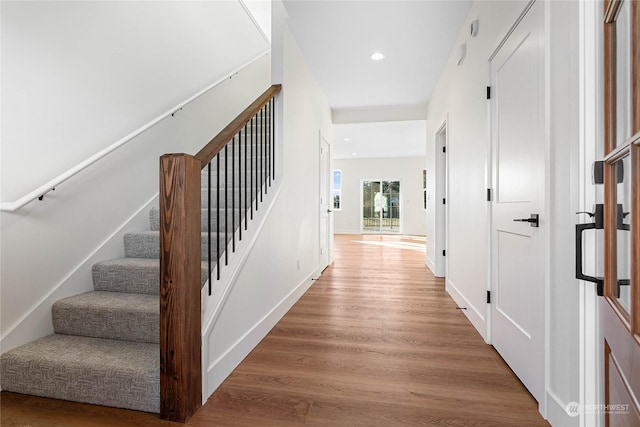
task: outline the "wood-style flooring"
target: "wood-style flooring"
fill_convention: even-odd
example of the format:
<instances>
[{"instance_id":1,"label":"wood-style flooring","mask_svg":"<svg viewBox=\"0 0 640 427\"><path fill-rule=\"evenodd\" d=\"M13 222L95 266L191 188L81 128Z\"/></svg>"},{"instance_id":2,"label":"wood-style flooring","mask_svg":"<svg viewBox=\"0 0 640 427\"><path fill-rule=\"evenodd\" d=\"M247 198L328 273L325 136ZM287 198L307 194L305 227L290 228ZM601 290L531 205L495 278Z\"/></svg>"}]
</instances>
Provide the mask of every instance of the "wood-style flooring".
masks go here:
<instances>
[{"instance_id":1,"label":"wood-style flooring","mask_svg":"<svg viewBox=\"0 0 640 427\"><path fill-rule=\"evenodd\" d=\"M443 280L435 278L424 265L424 240L402 236L340 235L335 237L335 262L296 304L188 422L187 426L275 426L279 427L300 426L548 426L538 413L536 402L492 347L486 344L444 290ZM167 426L175 424L159 420L155 415L2 392L0 407L0 425L7 426Z\"/></svg>"}]
</instances>

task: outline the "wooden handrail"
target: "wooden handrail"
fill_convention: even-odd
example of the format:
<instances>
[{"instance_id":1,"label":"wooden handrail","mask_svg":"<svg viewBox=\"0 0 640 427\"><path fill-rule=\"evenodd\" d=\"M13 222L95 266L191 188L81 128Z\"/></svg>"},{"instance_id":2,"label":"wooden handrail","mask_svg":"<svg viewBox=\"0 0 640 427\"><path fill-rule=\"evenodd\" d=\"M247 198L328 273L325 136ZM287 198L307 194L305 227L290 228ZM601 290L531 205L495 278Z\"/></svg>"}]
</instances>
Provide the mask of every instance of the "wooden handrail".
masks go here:
<instances>
[{"instance_id":1,"label":"wooden handrail","mask_svg":"<svg viewBox=\"0 0 640 427\"><path fill-rule=\"evenodd\" d=\"M204 168L224 147L234 136L238 134L260 109L270 101L270 99L280 92L281 88L281 84L275 84L268 89L240 114L214 138L194 156L201 161L201 167Z\"/></svg>"}]
</instances>

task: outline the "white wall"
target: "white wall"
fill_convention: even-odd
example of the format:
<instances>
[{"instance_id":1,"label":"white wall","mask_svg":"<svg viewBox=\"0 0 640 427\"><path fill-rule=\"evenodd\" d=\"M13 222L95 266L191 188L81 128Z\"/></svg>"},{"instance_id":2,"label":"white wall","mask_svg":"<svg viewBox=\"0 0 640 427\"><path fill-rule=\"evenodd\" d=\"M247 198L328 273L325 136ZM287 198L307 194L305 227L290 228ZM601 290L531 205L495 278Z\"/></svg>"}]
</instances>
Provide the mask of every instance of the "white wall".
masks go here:
<instances>
[{"instance_id":1,"label":"white wall","mask_svg":"<svg viewBox=\"0 0 640 427\"><path fill-rule=\"evenodd\" d=\"M488 238L489 205L486 201L486 188L490 188L487 159L489 154L488 106L484 89L489 83L488 60L526 5L527 1L476 1L472 7L456 44L467 42L467 55L461 66L456 66L455 48L428 105L427 152L428 181L436 179L436 158L442 154L435 143L435 133L448 116L448 141L449 191L447 197L450 225L447 250L447 289L459 305L469 307L464 313L484 338L488 337L486 290L490 288L488 280L489 253ZM546 316L547 346L546 398L547 416L552 425L577 425L578 420L567 417L563 406L572 401L579 401L579 310L578 283L574 278L574 225L577 220L579 180L578 145L578 51L577 28L578 2L544 2L547 71L546 156L548 246L546 252ZM428 203L427 218L427 259L434 260L439 249L433 244L436 231L435 204L440 198L432 196ZM470 38L467 33L469 22L479 19L479 32L477 38Z\"/></svg>"},{"instance_id":2,"label":"white wall","mask_svg":"<svg viewBox=\"0 0 640 427\"><path fill-rule=\"evenodd\" d=\"M386 180L399 180L401 184L401 226L403 234L425 235L425 212L423 205L422 173L425 168L425 159L421 157L411 158L363 159L333 159L332 168L342 170L342 191L341 210L334 210L334 232L340 234L357 234L361 232L360 226L361 210L361 180L377 179Z\"/></svg>"},{"instance_id":3,"label":"white wall","mask_svg":"<svg viewBox=\"0 0 640 427\"><path fill-rule=\"evenodd\" d=\"M281 136L282 158L276 166L279 170L274 191L278 193L258 237L212 330L205 338L207 381L206 395L210 394L231 372L308 288L313 283L311 279L319 266L319 130L329 142L333 140L330 110L318 85L288 29L280 33L279 23L274 22L274 56L283 58L282 66L274 63L274 77L277 81L281 69L283 89L279 102L282 109L282 133L277 133ZM280 14L275 14L276 21Z\"/></svg>"},{"instance_id":4,"label":"white wall","mask_svg":"<svg viewBox=\"0 0 640 427\"><path fill-rule=\"evenodd\" d=\"M98 151L270 47L238 1L205 2L2 2L2 81L3 127L2 196L3 200L13 200L43 183L43 177L51 178Z\"/></svg>"},{"instance_id":5,"label":"white wall","mask_svg":"<svg viewBox=\"0 0 640 427\"><path fill-rule=\"evenodd\" d=\"M240 2L2 2L2 148L1 171L2 201L12 201L132 131L268 49L268 45ZM121 235L129 229L148 229L147 205L158 192L158 157L165 152L195 153L270 85L269 57L263 58L232 79L227 81L95 165L60 186L41 202L36 201L14 213L1 213L1 323L3 351L51 332L50 306L56 299L91 289L90 267L95 260L123 255Z\"/></svg>"}]
</instances>

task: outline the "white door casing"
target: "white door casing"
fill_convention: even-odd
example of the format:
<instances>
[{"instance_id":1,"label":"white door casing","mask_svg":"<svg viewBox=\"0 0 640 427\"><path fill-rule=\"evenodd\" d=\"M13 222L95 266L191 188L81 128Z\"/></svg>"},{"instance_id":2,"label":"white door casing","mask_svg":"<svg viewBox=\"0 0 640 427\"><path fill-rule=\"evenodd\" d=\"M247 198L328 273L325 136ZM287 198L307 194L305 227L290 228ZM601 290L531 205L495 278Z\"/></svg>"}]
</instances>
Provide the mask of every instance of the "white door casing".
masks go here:
<instances>
[{"instance_id":1,"label":"white door casing","mask_svg":"<svg viewBox=\"0 0 640 427\"><path fill-rule=\"evenodd\" d=\"M435 238L436 242L435 246L436 250L435 259L436 257L436 271L435 273L437 277L446 277L447 269L447 259L445 253L448 241L448 212L447 208L448 184L448 165L446 149L447 149L447 121L445 121L438 130L435 137L437 154L436 164L437 172L436 187L435 192L436 196L436 211L437 225Z\"/></svg>"},{"instance_id":2,"label":"white door casing","mask_svg":"<svg viewBox=\"0 0 640 427\"><path fill-rule=\"evenodd\" d=\"M544 403L545 372L544 281L544 238L545 218L541 216L544 212L544 56L542 15L539 4L534 3L490 60L491 80L491 98L490 102L492 167L491 244L491 342L539 403ZM539 228L527 222L515 222L514 219L529 219L533 213L539 215Z\"/></svg>"}]
</instances>

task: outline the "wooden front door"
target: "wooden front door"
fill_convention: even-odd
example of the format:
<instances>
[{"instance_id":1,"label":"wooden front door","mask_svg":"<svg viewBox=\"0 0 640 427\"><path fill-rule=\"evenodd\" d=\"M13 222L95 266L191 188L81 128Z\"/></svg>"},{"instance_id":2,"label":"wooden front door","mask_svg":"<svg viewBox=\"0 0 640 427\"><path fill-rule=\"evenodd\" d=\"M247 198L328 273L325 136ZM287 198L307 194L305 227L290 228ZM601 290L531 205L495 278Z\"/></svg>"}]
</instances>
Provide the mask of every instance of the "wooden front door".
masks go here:
<instances>
[{"instance_id":1,"label":"wooden front door","mask_svg":"<svg viewBox=\"0 0 640 427\"><path fill-rule=\"evenodd\" d=\"M605 167L604 234L605 238L604 259L605 272L604 281L604 295L599 304L599 319L604 351L603 365L604 407L595 409L604 416L605 426L640 426L640 409L637 402L640 397L640 46L640 0L605 0L603 5L604 57L603 71L604 81L604 151Z\"/></svg>"}]
</instances>

